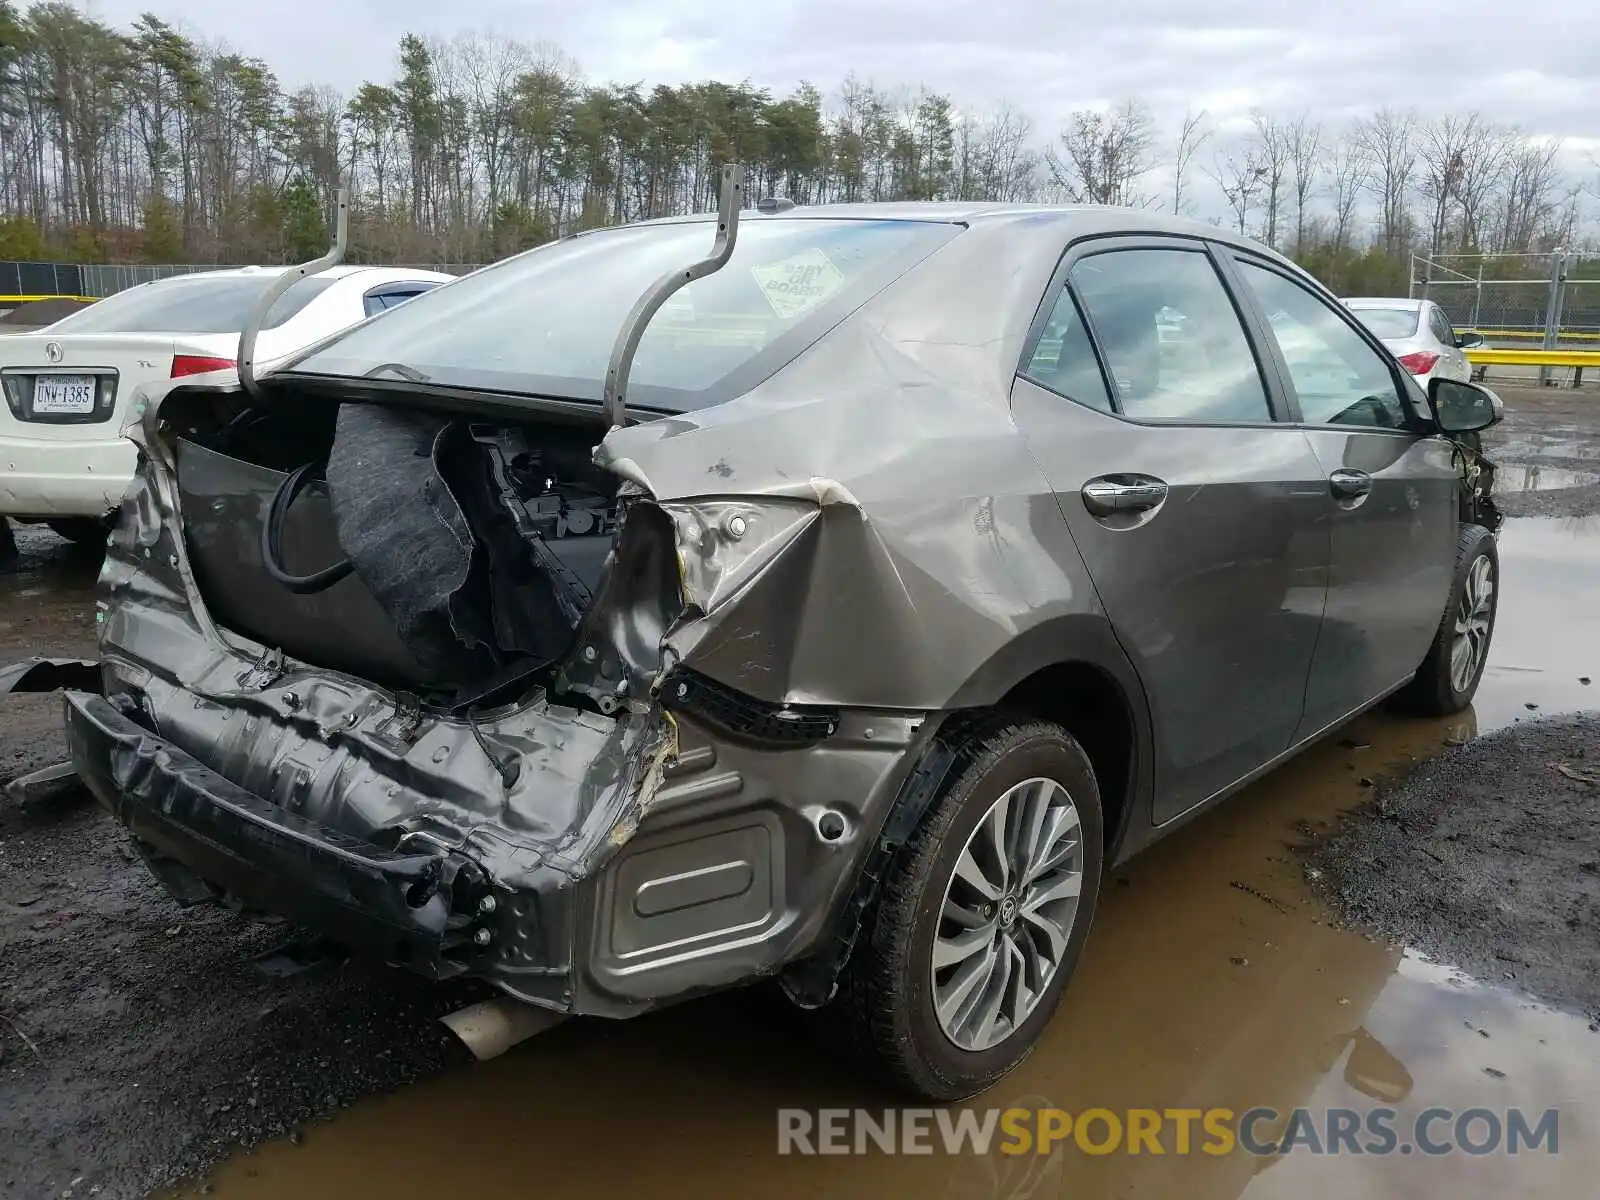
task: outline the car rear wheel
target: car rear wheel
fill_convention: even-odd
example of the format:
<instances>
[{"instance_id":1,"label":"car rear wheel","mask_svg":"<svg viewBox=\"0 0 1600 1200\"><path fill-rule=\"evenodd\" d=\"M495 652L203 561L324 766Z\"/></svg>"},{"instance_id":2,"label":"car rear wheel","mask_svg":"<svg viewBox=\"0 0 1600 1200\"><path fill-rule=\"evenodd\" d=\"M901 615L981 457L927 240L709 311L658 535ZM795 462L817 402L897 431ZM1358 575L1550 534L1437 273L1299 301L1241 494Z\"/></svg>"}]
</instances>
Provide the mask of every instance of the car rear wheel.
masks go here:
<instances>
[{"instance_id":1,"label":"car rear wheel","mask_svg":"<svg viewBox=\"0 0 1600 1200\"><path fill-rule=\"evenodd\" d=\"M1449 715L1463 710L1472 702L1487 660L1497 610L1499 577L1497 547L1493 533L1478 525L1464 525L1459 535L1455 576L1450 597L1434 639L1415 677L1396 697L1402 707L1425 715Z\"/></svg>"},{"instance_id":2,"label":"car rear wheel","mask_svg":"<svg viewBox=\"0 0 1600 1200\"><path fill-rule=\"evenodd\" d=\"M949 1102L979 1093L1012 1071L1036 1045L1075 969L1095 909L1103 858L1102 809L1093 770L1083 750L1067 731L1047 722L996 720L962 734L954 764L921 825L897 854L841 984L840 1003L854 1046L889 1084L921 1098Z\"/></svg>"}]
</instances>

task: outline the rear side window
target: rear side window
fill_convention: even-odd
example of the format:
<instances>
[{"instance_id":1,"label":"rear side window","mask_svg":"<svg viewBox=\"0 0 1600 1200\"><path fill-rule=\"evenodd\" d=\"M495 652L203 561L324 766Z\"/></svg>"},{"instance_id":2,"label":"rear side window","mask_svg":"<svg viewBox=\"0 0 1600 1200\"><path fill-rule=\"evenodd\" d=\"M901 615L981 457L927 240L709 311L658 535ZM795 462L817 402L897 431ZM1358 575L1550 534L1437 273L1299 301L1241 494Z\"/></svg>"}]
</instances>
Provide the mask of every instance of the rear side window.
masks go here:
<instances>
[{"instance_id":1,"label":"rear side window","mask_svg":"<svg viewBox=\"0 0 1600 1200\"><path fill-rule=\"evenodd\" d=\"M1442 310L1435 308L1430 310L1430 325L1434 334L1443 345L1454 346L1456 336Z\"/></svg>"},{"instance_id":2,"label":"rear side window","mask_svg":"<svg viewBox=\"0 0 1600 1200\"><path fill-rule=\"evenodd\" d=\"M115 294L59 322L52 332L75 333L132 333L145 332L209 334L237 333L242 329L253 306L273 283L276 273L242 276L181 276L145 284ZM262 328L274 328L285 323L336 282L334 278L313 275L294 284L275 302Z\"/></svg>"},{"instance_id":3,"label":"rear side window","mask_svg":"<svg viewBox=\"0 0 1600 1200\"><path fill-rule=\"evenodd\" d=\"M1070 291L1063 288L1025 368L1023 374L1034 382L1083 405L1110 412L1113 405L1080 312Z\"/></svg>"},{"instance_id":4,"label":"rear side window","mask_svg":"<svg viewBox=\"0 0 1600 1200\"><path fill-rule=\"evenodd\" d=\"M1287 366L1306 423L1401 429L1408 419L1393 374L1386 360L1326 302L1299 284L1274 271L1241 260L1240 272L1258 301Z\"/></svg>"},{"instance_id":5,"label":"rear side window","mask_svg":"<svg viewBox=\"0 0 1600 1200\"><path fill-rule=\"evenodd\" d=\"M1187 422L1265 422L1273 419L1259 366L1231 301L1208 256L1203 251L1140 248L1093 254L1072 267L1071 281L1081 297L1113 382L1119 411L1137 420Z\"/></svg>"},{"instance_id":6,"label":"rear side window","mask_svg":"<svg viewBox=\"0 0 1600 1200\"><path fill-rule=\"evenodd\" d=\"M398 305L430 290L438 284L430 281L417 281L381 285L370 290L363 297L364 314L369 317Z\"/></svg>"}]
</instances>

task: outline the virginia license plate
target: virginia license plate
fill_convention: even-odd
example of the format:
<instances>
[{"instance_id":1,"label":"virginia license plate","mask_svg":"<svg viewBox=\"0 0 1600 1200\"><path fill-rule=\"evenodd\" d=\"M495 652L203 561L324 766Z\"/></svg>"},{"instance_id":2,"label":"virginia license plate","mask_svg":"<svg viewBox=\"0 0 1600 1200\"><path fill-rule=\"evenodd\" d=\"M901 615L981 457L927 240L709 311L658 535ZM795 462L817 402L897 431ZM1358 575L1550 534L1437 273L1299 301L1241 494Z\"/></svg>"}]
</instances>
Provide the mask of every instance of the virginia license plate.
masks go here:
<instances>
[{"instance_id":1,"label":"virginia license plate","mask_svg":"<svg viewBox=\"0 0 1600 1200\"><path fill-rule=\"evenodd\" d=\"M38 375L35 380L32 410L35 414L66 415L89 414L94 411L96 400L96 377L83 375Z\"/></svg>"}]
</instances>

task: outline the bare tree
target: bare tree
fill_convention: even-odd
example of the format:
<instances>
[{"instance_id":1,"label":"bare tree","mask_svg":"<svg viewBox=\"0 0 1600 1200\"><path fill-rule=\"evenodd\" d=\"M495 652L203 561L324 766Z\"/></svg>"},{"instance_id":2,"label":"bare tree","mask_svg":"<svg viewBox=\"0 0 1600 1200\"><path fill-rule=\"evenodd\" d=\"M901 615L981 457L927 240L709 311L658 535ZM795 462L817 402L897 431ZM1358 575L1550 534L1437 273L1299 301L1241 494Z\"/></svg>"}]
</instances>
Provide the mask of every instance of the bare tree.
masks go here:
<instances>
[{"instance_id":1,"label":"bare tree","mask_svg":"<svg viewBox=\"0 0 1600 1200\"><path fill-rule=\"evenodd\" d=\"M1031 119L1003 101L992 110L982 115L970 113L964 115L957 129L957 161L958 199L969 200L986 198L1009 202L1030 200L1036 192L1039 172L1039 156L1028 144L1032 131Z\"/></svg>"},{"instance_id":2,"label":"bare tree","mask_svg":"<svg viewBox=\"0 0 1600 1200\"><path fill-rule=\"evenodd\" d=\"M1264 187L1268 169L1259 156L1259 146L1252 142L1229 151L1226 155L1213 155L1213 168L1208 172L1218 185L1234 215L1236 226L1240 234L1248 234L1249 217L1257 199Z\"/></svg>"},{"instance_id":3,"label":"bare tree","mask_svg":"<svg viewBox=\"0 0 1600 1200\"><path fill-rule=\"evenodd\" d=\"M1501 252L1529 252L1542 248L1539 241L1547 239L1551 228L1562 223L1557 219L1564 198L1560 192L1561 174L1559 164L1562 145L1558 140L1539 142L1527 140L1510 155L1506 167L1504 185L1496 218L1495 242Z\"/></svg>"},{"instance_id":4,"label":"bare tree","mask_svg":"<svg viewBox=\"0 0 1600 1200\"><path fill-rule=\"evenodd\" d=\"M1415 139L1416 117L1414 113L1382 107L1372 116L1356 123L1356 135L1371 166L1366 181L1379 206L1381 239L1384 250L1392 259L1406 252L1410 229L1410 218L1407 203L1416 160Z\"/></svg>"},{"instance_id":5,"label":"bare tree","mask_svg":"<svg viewBox=\"0 0 1600 1200\"><path fill-rule=\"evenodd\" d=\"M1276 249L1278 245L1278 234L1284 184L1290 161L1290 146L1286 127L1261 109L1252 111L1251 116L1255 145L1252 150L1255 163L1260 169L1260 190L1265 211L1263 232L1266 243Z\"/></svg>"},{"instance_id":6,"label":"bare tree","mask_svg":"<svg viewBox=\"0 0 1600 1200\"><path fill-rule=\"evenodd\" d=\"M1390 262L1359 266L1390 274L1411 248L1413 207L1419 246L1536 250L1573 239L1580 216L1557 145L1468 115L1420 125L1414 115L1385 110L1335 139L1307 117L1257 111L1242 135L1225 137L1204 112L1186 112L1174 147L1137 100L1075 113L1050 151L1015 108L969 109L954 97L916 88L885 89L852 75L829 97L805 81L780 97L747 81L644 85L591 79L557 46L484 33L441 39L407 33L382 76L354 82L345 97L313 84L286 91L269 63L151 17L117 28L72 0L0 0L0 257L225 262L278 259L322 244L330 190L342 182L353 189L352 257L394 261L486 261L582 228L714 207L719 167L733 157L746 162L754 185L806 202L947 198L1017 201L1058 194L1099 203L1196 207L1195 168L1218 180L1232 223L1332 272L1362 238L1363 205L1375 213ZM1157 158L1174 172L1150 186Z\"/></svg>"},{"instance_id":7,"label":"bare tree","mask_svg":"<svg viewBox=\"0 0 1600 1200\"><path fill-rule=\"evenodd\" d=\"M1313 121L1303 112L1288 124L1286 136L1295 206L1295 233L1294 248L1297 253L1306 245L1308 205L1315 186L1321 162L1320 158L1322 131L1320 123Z\"/></svg>"},{"instance_id":8,"label":"bare tree","mask_svg":"<svg viewBox=\"0 0 1600 1200\"><path fill-rule=\"evenodd\" d=\"M1202 110L1197 113L1185 113L1175 151L1173 183L1173 213L1177 215L1183 212L1183 189L1187 170L1194 153L1214 134L1212 129L1203 127L1206 117L1206 111Z\"/></svg>"},{"instance_id":9,"label":"bare tree","mask_svg":"<svg viewBox=\"0 0 1600 1200\"><path fill-rule=\"evenodd\" d=\"M1060 136L1061 154L1051 147L1044 158L1055 183L1075 202L1110 205L1144 205L1149 199L1136 190L1140 180L1152 169L1153 120L1146 106L1131 98L1110 111L1078 110L1071 114L1068 126Z\"/></svg>"},{"instance_id":10,"label":"bare tree","mask_svg":"<svg viewBox=\"0 0 1600 1200\"><path fill-rule=\"evenodd\" d=\"M1418 130L1416 151L1420 164L1417 192L1428 206L1430 221L1429 253L1436 255L1443 251L1452 208L1464 208L1463 195L1468 174L1473 172L1480 190L1491 185L1498 168L1498 140L1492 128L1478 112L1461 115L1451 114L1422 124Z\"/></svg>"},{"instance_id":11,"label":"bare tree","mask_svg":"<svg viewBox=\"0 0 1600 1200\"><path fill-rule=\"evenodd\" d=\"M1462 250L1481 249L1487 232L1488 210L1505 179L1510 156L1521 142L1520 135L1486 122L1480 126L1479 133L1468 143L1463 160L1463 168L1456 182L1456 197L1460 207L1459 245Z\"/></svg>"},{"instance_id":12,"label":"bare tree","mask_svg":"<svg viewBox=\"0 0 1600 1200\"><path fill-rule=\"evenodd\" d=\"M1371 163L1358 130L1350 129L1335 137L1325 150L1322 165L1330 178L1330 198L1333 206L1331 239L1335 252L1342 252L1349 244L1356 207L1361 194L1366 190L1371 171Z\"/></svg>"}]
</instances>

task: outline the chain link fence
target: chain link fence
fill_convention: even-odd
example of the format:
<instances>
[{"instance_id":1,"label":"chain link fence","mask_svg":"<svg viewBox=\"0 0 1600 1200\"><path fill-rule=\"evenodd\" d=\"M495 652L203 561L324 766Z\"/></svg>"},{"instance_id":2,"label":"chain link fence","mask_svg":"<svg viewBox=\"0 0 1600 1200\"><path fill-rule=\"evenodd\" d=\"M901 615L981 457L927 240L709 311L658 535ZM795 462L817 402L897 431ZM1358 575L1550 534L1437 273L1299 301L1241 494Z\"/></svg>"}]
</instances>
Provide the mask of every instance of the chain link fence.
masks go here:
<instances>
[{"instance_id":1,"label":"chain link fence","mask_svg":"<svg viewBox=\"0 0 1600 1200\"><path fill-rule=\"evenodd\" d=\"M1490 344L1507 348L1547 348L1600 349L1600 259L1584 258L1571 252L1558 251L1544 254L1412 256L1411 297L1431 299L1445 310L1455 327L1481 332Z\"/></svg>"}]
</instances>

